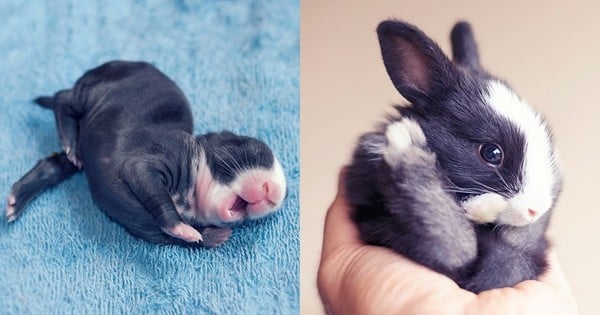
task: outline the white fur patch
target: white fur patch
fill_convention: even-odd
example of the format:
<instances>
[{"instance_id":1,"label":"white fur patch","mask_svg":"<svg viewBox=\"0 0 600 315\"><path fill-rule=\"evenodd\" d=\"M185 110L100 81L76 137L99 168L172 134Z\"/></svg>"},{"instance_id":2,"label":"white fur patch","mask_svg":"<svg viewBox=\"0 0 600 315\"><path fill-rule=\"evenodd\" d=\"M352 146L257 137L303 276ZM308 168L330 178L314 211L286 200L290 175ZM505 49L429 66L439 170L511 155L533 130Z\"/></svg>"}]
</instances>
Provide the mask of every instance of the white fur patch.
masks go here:
<instances>
[{"instance_id":1,"label":"white fur patch","mask_svg":"<svg viewBox=\"0 0 600 315\"><path fill-rule=\"evenodd\" d=\"M403 119L392 123L388 125L385 134L387 141L387 146L383 151L384 160L385 160L387 164L393 167L399 163L402 154L413 145L422 146L426 141L422 130L418 124L412 120L405 118Z\"/></svg>"},{"instance_id":2,"label":"white fur patch","mask_svg":"<svg viewBox=\"0 0 600 315\"><path fill-rule=\"evenodd\" d=\"M196 179L194 211L195 219L206 224L210 224L220 226L226 223L231 223L241 219L244 217L237 217L238 213L231 217L226 219L224 217L229 211L228 207L235 201L237 197L242 195L244 190L244 185L249 179L256 178L263 178L268 179L273 186L269 195L273 199L268 201L272 204L268 208L258 211L249 212L252 205L247 206L248 218L253 219L269 214L281 207L286 191L286 181L284 171L280 162L275 157L272 169L250 169L237 174L232 182L227 185L220 183L213 178L210 169L206 163L206 159L203 152L198 164Z\"/></svg>"},{"instance_id":3,"label":"white fur patch","mask_svg":"<svg viewBox=\"0 0 600 315\"><path fill-rule=\"evenodd\" d=\"M494 222L503 211L507 210L509 204L507 200L501 196L495 193L486 193L471 198L462 203L462 207L466 212L468 219L474 222L481 224L490 223Z\"/></svg>"},{"instance_id":4,"label":"white fur patch","mask_svg":"<svg viewBox=\"0 0 600 315\"><path fill-rule=\"evenodd\" d=\"M243 186L253 179L261 179L261 181L268 179L274 187L271 189L275 189L279 192L276 194L271 194L274 200L269 201L273 203L269 208L264 211L260 211L260 215L249 214L249 218L254 219L267 215L277 210L281 205L285 196L286 186L287 185L283 168L281 164L275 156L274 158L274 162L271 169L257 169L255 168L246 170L237 175L235 180L230 184L230 188L240 196L244 190Z\"/></svg>"},{"instance_id":5,"label":"white fur patch","mask_svg":"<svg viewBox=\"0 0 600 315\"><path fill-rule=\"evenodd\" d=\"M195 192L196 194L194 207L196 219L204 223L218 225L222 222L218 217L217 213L219 205L233 193L229 187L218 182L213 178L209 167L206 162L206 157L204 152L201 152L197 167Z\"/></svg>"},{"instance_id":6,"label":"white fur patch","mask_svg":"<svg viewBox=\"0 0 600 315\"><path fill-rule=\"evenodd\" d=\"M508 210L500 214L497 223L501 223L520 226L533 222L550 209L552 202L552 190L557 177L552 145L547 125L535 111L504 84L498 81L489 81L488 86L488 94L486 98L487 103L496 112L513 123L524 136L526 141L524 156L522 189L516 195L509 200L510 206ZM529 209L535 210L538 214L533 218L529 214Z\"/></svg>"}]
</instances>

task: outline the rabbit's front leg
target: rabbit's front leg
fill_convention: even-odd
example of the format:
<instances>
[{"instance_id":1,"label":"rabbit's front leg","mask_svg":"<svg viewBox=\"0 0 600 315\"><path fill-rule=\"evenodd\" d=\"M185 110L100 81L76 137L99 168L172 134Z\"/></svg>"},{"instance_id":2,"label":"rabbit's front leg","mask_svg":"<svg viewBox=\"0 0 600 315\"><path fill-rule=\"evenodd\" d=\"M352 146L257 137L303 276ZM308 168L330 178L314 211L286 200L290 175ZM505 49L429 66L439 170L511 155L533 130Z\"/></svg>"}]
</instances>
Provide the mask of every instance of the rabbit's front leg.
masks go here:
<instances>
[{"instance_id":1,"label":"rabbit's front leg","mask_svg":"<svg viewBox=\"0 0 600 315\"><path fill-rule=\"evenodd\" d=\"M380 193L379 210L363 206L359 206L355 217L362 235L367 242L388 247L426 266L455 278L459 277L463 269L477 258L477 243L474 227L454 198L445 191L443 176L438 168L435 154L427 147L426 139L419 125L411 119L404 118L388 125L383 135L377 139L378 143L371 143L364 146L372 153L379 153L381 160L374 185Z\"/></svg>"}]
</instances>

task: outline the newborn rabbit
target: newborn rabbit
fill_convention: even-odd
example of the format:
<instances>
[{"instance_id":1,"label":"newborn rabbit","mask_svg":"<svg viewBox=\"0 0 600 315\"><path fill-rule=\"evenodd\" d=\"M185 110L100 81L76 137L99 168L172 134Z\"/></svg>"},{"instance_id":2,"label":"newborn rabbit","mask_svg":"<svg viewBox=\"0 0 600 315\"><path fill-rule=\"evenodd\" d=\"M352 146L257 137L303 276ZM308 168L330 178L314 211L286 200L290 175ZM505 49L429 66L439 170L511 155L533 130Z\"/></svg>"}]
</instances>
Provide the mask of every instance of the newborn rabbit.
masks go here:
<instances>
[{"instance_id":1,"label":"newborn rabbit","mask_svg":"<svg viewBox=\"0 0 600 315\"><path fill-rule=\"evenodd\" d=\"M464 22L456 24L451 33L453 63L434 42L413 25L395 20L381 22L377 30L385 68L395 87L410 102L405 106L396 106L398 113L372 131L361 136L346 175L347 197L355 209L353 216L365 243L388 247L411 259L451 278L463 288L475 292L514 285L519 282L537 277L547 268L546 253L549 244L544 235L562 183L550 130L543 118L513 92L507 83L486 72L480 65L477 47L469 25Z\"/></svg>"},{"instance_id":2,"label":"newborn rabbit","mask_svg":"<svg viewBox=\"0 0 600 315\"><path fill-rule=\"evenodd\" d=\"M269 214L280 208L286 192L286 182L282 166L266 144L256 139L224 132L193 136L193 120L187 99L175 83L150 64L143 62L111 61L87 72L70 89L57 92L53 97L39 97L35 102L54 111L59 137L64 151L41 160L31 171L13 185L9 194L6 214L9 221L14 221L29 201L45 189L58 184L83 168L87 178L93 199L99 208L133 235L155 243L210 247L217 246L229 239L232 224L247 219L255 219Z\"/></svg>"}]
</instances>

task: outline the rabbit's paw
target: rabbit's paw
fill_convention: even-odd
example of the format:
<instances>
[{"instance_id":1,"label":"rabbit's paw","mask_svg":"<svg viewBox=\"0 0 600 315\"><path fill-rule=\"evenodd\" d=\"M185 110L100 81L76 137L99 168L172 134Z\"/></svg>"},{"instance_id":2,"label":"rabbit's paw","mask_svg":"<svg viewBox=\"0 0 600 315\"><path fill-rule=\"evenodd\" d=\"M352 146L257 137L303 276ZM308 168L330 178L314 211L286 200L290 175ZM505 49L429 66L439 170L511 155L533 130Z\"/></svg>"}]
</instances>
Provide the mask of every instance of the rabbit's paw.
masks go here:
<instances>
[{"instance_id":1,"label":"rabbit's paw","mask_svg":"<svg viewBox=\"0 0 600 315\"><path fill-rule=\"evenodd\" d=\"M465 211L470 221L480 224L492 223L497 219L500 213L507 209L508 205L508 201L503 197L495 193L487 193L470 198L462 203L462 207Z\"/></svg>"},{"instance_id":2,"label":"rabbit's paw","mask_svg":"<svg viewBox=\"0 0 600 315\"><path fill-rule=\"evenodd\" d=\"M403 119L392 123L387 126L385 133L387 144L383 152L384 160L391 166L393 166L400 162L404 155L414 149L423 147L426 143L426 139L423 132L418 123L410 119L405 118Z\"/></svg>"}]
</instances>

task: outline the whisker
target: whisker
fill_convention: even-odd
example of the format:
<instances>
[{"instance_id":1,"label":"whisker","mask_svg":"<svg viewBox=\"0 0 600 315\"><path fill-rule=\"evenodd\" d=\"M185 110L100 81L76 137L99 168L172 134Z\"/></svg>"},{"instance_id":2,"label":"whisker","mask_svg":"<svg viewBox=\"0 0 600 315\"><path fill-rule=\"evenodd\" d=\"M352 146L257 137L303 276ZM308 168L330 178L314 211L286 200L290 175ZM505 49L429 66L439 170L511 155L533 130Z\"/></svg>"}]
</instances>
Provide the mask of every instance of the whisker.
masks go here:
<instances>
[{"instance_id":1,"label":"whisker","mask_svg":"<svg viewBox=\"0 0 600 315\"><path fill-rule=\"evenodd\" d=\"M221 149L220 151L228 156L234 167L231 170L239 174L240 173L242 172L242 168L236 160L229 151L225 150L226 149Z\"/></svg>"},{"instance_id":2,"label":"whisker","mask_svg":"<svg viewBox=\"0 0 600 315\"><path fill-rule=\"evenodd\" d=\"M447 187L446 188L462 190L467 190L479 192L488 192L488 191L481 188L475 187L462 187L457 185L447 176L445 176L445 177L447 181L450 185Z\"/></svg>"},{"instance_id":3,"label":"whisker","mask_svg":"<svg viewBox=\"0 0 600 315\"><path fill-rule=\"evenodd\" d=\"M496 193L502 195L502 193L497 189L489 186L479 181L472 178L470 180L474 183L484 188L489 192Z\"/></svg>"},{"instance_id":4,"label":"whisker","mask_svg":"<svg viewBox=\"0 0 600 315\"><path fill-rule=\"evenodd\" d=\"M224 167L225 165L225 169L229 174L230 175L236 175L235 171L223 158L218 155L220 154L215 154L215 157L221 162Z\"/></svg>"},{"instance_id":5,"label":"whisker","mask_svg":"<svg viewBox=\"0 0 600 315\"><path fill-rule=\"evenodd\" d=\"M456 193L473 194L479 194L486 193L486 191L478 189L458 189L448 188L444 188L444 191Z\"/></svg>"},{"instance_id":6,"label":"whisker","mask_svg":"<svg viewBox=\"0 0 600 315\"><path fill-rule=\"evenodd\" d=\"M496 168L495 172L502 181L506 190L513 191L513 189L511 189L511 187L505 180L499 171Z\"/></svg>"},{"instance_id":7,"label":"whisker","mask_svg":"<svg viewBox=\"0 0 600 315\"><path fill-rule=\"evenodd\" d=\"M234 167L235 167L237 172L241 173L242 171L242 167L239 163L232 155L229 151L228 154L230 156L232 163L233 161ZM244 157L247 162L247 152L244 151Z\"/></svg>"}]
</instances>

